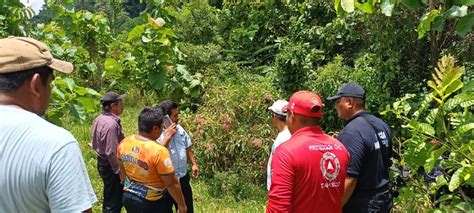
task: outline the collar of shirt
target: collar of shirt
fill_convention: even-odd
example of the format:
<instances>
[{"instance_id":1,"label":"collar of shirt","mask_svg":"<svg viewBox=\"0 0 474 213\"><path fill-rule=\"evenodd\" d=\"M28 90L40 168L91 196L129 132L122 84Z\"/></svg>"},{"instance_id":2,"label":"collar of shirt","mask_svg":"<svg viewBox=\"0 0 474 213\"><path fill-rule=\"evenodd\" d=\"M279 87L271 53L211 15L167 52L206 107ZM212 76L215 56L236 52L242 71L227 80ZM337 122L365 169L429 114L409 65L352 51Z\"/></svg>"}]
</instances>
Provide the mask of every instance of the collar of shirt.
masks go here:
<instances>
[{"instance_id":1,"label":"collar of shirt","mask_svg":"<svg viewBox=\"0 0 474 213\"><path fill-rule=\"evenodd\" d=\"M318 134L322 134L324 133L321 127L319 126L312 126L308 127L304 127L299 129L295 132L292 135L292 137L308 133L309 132L310 132Z\"/></svg>"},{"instance_id":2,"label":"collar of shirt","mask_svg":"<svg viewBox=\"0 0 474 213\"><path fill-rule=\"evenodd\" d=\"M102 115L107 116L111 118L115 121L121 126L121 122L120 117L110 112L103 112Z\"/></svg>"},{"instance_id":3,"label":"collar of shirt","mask_svg":"<svg viewBox=\"0 0 474 213\"><path fill-rule=\"evenodd\" d=\"M364 111L360 111L362 112L359 112L353 115L350 119L345 122L345 126L346 125L356 118L364 114L368 114L368 112Z\"/></svg>"}]
</instances>

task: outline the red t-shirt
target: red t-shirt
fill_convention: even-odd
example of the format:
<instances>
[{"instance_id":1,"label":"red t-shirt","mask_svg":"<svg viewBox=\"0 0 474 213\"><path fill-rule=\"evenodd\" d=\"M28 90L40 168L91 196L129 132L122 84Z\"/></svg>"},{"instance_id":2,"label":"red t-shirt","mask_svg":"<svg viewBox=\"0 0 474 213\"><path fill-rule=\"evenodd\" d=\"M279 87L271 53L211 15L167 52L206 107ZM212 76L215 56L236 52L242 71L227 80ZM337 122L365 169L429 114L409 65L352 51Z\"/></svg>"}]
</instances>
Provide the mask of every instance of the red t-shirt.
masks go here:
<instances>
[{"instance_id":1,"label":"red t-shirt","mask_svg":"<svg viewBox=\"0 0 474 213\"><path fill-rule=\"evenodd\" d=\"M266 210L268 212L342 212L342 206L341 202L344 189L344 183L349 160L349 154L343 144L336 139L324 133L319 126L301 128L295 132L287 142L279 146L274 153L272 160L272 182L269 194L269 201Z\"/></svg>"}]
</instances>

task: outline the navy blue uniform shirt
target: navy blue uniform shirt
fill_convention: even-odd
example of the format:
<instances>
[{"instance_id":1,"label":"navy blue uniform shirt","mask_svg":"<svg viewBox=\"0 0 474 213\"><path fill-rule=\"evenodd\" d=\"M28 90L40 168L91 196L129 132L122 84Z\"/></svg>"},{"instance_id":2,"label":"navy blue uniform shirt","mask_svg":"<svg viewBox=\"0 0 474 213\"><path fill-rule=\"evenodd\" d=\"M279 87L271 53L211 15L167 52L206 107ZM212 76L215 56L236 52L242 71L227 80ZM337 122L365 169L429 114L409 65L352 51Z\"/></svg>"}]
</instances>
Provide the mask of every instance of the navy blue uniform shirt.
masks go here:
<instances>
[{"instance_id":1,"label":"navy blue uniform shirt","mask_svg":"<svg viewBox=\"0 0 474 213\"><path fill-rule=\"evenodd\" d=\"M349 167L347 171L347 176L357 178L357 185L352 195L355 195L361 192L366 192L373 191L382 187L386 187L389 181L388 165L384 160L380 149L386 149L388 158L392 157L392 147L391 132L389 126L380 119L364 111L354 115L351 119L347 121L346 125L340 133L337 139L342 142L348 150L350 154L350 160ZM378 132L376 133L375 129L362 117L364 117L375 126ZM379 134L379 136L382 141L378 141L376 134Z\"/></svg>"}]
</instances>

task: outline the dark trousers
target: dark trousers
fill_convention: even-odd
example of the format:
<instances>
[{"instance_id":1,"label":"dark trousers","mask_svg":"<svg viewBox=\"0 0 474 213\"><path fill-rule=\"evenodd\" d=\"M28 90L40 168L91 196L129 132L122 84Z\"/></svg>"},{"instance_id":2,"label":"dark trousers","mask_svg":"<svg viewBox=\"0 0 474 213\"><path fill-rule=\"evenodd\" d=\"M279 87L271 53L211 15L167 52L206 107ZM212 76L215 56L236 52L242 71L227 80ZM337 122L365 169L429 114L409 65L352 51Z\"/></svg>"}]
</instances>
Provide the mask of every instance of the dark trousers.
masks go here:
<instances>
[{"instance_id":1,"label":"dark trousers","mask_svg":"<svg viewBox=\"0 0 474 213\"><path fill-rule=\"evenodd\" d=\"M375 212L380 213L388 213L391 209L393 204L392 200L393 198L389 190L385 190L381 192L369 193L362 193L353 194L349 200L343 208L343 213L364 213L368 212L375 213Z\"/></svg>"},{"instance_id":2,"label":"dark trousers","mask_svg":"<svg viewBox=\"0 0 474 213\"><path fill-rule=\"evenodd\" d=\"M104 184L103 191L103 213L121 213L122 203L123 185L120 184L120 177L118 174L114 174L110 166L106 166L98 165L98 172L102 179Z\"/></svg>"},{"instance_id":3,"label":"dark trousers","mask_svg":"<svg viewBox=\"0 0 474 213\"><path fill-rule=\"evenodd\" d=\"M163 199L163 198L157 201L151 201L147 200L129 192L124 191L123 196L123 204L128 213L156 213L169 213L171 212L168 207L167 201Z\"/></svg>"},{"instance_id":4,"label":"dark trousers","mask_svg":"<svg viewBox=\"0 0 474 213\"><path fill-rule=\"evenodd\" d=\"M194 213L193 204L192 189L190 185L190 176L191 175L187 174L181 178L180 179L180 184L187 208L187 212L190 213ZM172 210L173 205L174 206L177 212L178 207L176 202L174 200L168 192L165 198L167 201L169 208L169 210Z\"/></svg>"}]
</instances>

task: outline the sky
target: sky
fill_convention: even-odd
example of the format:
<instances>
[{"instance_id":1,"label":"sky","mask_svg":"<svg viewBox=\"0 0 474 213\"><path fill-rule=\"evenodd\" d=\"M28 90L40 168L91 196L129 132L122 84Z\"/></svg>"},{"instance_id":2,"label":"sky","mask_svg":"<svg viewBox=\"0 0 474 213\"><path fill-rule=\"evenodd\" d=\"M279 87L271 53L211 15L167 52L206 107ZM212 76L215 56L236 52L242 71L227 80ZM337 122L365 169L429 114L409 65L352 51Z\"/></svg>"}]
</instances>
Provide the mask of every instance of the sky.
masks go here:
<instances>
[{"instance_id":1,"label":"sky","mask_svg":"<svg viewBox=\"0 0 474 213\"><path fill-rule=\"evenodd\" d=\"M45 0L20 0L20 2L21 2L26 6L27 6L31 5L33 9L34 10L36 15L37 15L42 6L45 2Z\"/></svg>"}]
</instances>

